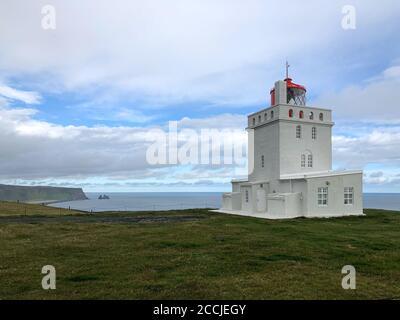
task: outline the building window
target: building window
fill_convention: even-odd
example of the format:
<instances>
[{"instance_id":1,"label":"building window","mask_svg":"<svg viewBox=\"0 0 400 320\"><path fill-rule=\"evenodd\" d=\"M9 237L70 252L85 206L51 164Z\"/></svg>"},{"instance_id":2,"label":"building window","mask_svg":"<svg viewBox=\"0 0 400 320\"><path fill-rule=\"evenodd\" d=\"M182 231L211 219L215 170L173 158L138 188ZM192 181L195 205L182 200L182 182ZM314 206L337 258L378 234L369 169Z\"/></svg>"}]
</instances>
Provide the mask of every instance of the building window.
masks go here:
<instances>
[{"instance_id":1,"label":"building window","mask_svg":"<svg viewBox=\"0 0 400 320\"><path fill-rule=\"evenodd\" d=\"M327 206L328 204L328 187L321 187L319 188L318 189L318 194L317 192L318 198L318 206Z\"/></svg>"},{"instance_id":2,"label":"building window","mask_svg":"<svg viewBox=\"0 0 400 320\"><path fill-rule=\"evenodd\" d=\"M301 127L302 126L298 125L296 127L296 138L300 139L301 137Z\"/></svg>"},{"instance_id":3,"label":"building window","mask_svg":"<svg viewBox=\"0 0 400 320\"><path fill-rule=\"evenodd\" d=\"M256 120L257 119L253 118L253 127L255 124Z\"/></svg>"},{"instance_id":4,"label":"building window","mask_svg":"<svg viewBox=\"0 0 400 320\"><path fill-rule=\"evenodd\" d=\"M264 163L265 158L264 160L264 155L262 155L261 158L261 167L264 168L264 164L265 162Z\"/></svg>"},{"instance_id":5,"label":"building window","mask_svg":"<svg viewBox=\"0 0 400 320\"><path fill-rule=\"evenodd\" d=\"M261 115L259 115L258 118L258 122L261 123Z\"/></svg>"},{"instance_id":6,"label":"building window","mask_svg":"<svg viewBox=\"0 0 400 320\"><path fill-rule=\"evenodd\" d=\"M322 121L323 121L323 113L320 113L319 116L319 120Z\"/></svg>"},{"instance_id":7,"label":"building window","mask_svg":"<svg viewBox=\"0 0 400 320\"><path fill-rule=\"evenodd\" d=\"M353 205L354 197L354 188L352 187L345 187L344 190L344 204L347 205Z\"/></svg>"},{"instance_id":8,"label":"building window","mask_svg":"<svg viewBox=\"0 0 400 320\"><path fill-rule=\"evenodd\" d=\"M314 139L315 141L317 133L316 127L312 127L312 139Z\"/></svg>"},{"instance_id":9,"label":"building window","mask_svg":"<svg viewBox=\"0 0 400 320\"><path fill-rule=\"evenodd\" d=\"M304 118L304 113L305 112L301 111L299 113L299 118L302 119Z\"/></svg>"},{"instance_id":10,"label":"building window","mask_svg":"<svg viewBox=\"0 0 400 320\"><path fill-rule=\"evenodd\" d=\"M248 203L249 201L249 192L247 189L245 192L245 202Z\"/></svg>"},{"instance_id":11,"label":"building window","mask_svg":"<svg viewBox=\"0 0 400 320\"><path fill-rule=\"evenodd\" d=\"M308 157L308 166L309 168L313 167L313 158L311 154L309 154Z\"/></svg>"},{"instance_id":12,"label":"building window","mask_svg":"<svg viewBox=\"0 0 400 320\"><path fill-rule=\"evenodd\" d=\"M275 118L274 117L274 111L271 111L271 119Z\"/></svg>"},{"instance_id":13,"label":"building window","mask_svg":"<svg viewBox=\"0 0 400 320\"><path fill-rule=\"evenodd\" d=\"M266 122L267 118L267 113L265 113L264 115L264 119Z\"/></svg>"},{"instance_id":14,"label":"building window","mask_svg":"<svg viewBox=\"0 0 400 320\"><path fill-rule=\"evenodd\" d=\"M301 156L301 167L304 168L305 167L306 157L303 153Z\"/></svg>"},{"instance_id":15,"label":"building window","mask_svg":"<svg viewBox=\"0 0 400 320\"><path fill-rule=\"evenodd\" d=\"M314 119L314 116L313 112L310 112L309 115L309 119L312 120Z\"/></svg>"},{"instance_id":16,"label":"building window","mask_svg":"<svg viewBox=\"0 0 400 320\"><path fill-rule=\"evenodd\" d=\"M293 109L289 109L289 117L292 118L293 116Z\"/></svg>"}]
</instances>

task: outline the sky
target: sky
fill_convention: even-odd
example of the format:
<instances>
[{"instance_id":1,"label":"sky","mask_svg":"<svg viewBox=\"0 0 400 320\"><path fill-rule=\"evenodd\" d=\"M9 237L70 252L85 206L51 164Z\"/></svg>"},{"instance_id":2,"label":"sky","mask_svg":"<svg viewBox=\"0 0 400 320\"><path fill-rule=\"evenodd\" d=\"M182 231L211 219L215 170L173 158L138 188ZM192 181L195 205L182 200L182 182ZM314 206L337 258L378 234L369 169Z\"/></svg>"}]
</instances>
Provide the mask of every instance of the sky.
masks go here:
<instances>
[{"instance_id":1,"label":"sky","mask_svg":"<svg viewBox=\"0 0 400 320\"><path fill-rule=\"evenodd\" d=\"M296 83L306 85L308 105L332 109L335 125L333 131L333 169L364 169L364 192L400 192L400 2L396 0L328 1L322 5L320 0L299 1L179 0L162 1L94 0L44 1L2 0L0 4L0 183L83 187L84 191L229 191L231 178L243 173L235 163L149 163L148 151L155 139L168 129L171 121L176 121L181 142L204 129L226 130L220 135L235 141L246 143L246 115L269 106L269 92L275 81L284 78L286 59L290 64L290 75ZM350 13L344 9L350 5L354 10L354 28L342 28ZM49 21L56 23L49 28Z\"/></svg>"}]
</instances>

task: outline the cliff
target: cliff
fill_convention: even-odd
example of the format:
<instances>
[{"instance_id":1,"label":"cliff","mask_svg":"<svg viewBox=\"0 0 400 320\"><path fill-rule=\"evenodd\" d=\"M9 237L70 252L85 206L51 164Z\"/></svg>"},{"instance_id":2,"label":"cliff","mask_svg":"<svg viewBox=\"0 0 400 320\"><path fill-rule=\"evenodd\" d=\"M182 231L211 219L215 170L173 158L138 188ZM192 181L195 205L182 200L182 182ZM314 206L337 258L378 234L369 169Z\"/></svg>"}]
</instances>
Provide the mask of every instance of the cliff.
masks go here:
<instances>
[{"instance_id":1,"label":"cliff","mask_svg":"<svg viewBox=\"0 0 400 320\"><path fill-rule=\"evenodd\" d=\"M20 201L24 202L29 201L64 201L83 200L87 199L86 195L81 188L67 188L59 187L37 186L26 186L4 185L0 184L0 200L11 201Z\"/></svg>"}]
</instances>

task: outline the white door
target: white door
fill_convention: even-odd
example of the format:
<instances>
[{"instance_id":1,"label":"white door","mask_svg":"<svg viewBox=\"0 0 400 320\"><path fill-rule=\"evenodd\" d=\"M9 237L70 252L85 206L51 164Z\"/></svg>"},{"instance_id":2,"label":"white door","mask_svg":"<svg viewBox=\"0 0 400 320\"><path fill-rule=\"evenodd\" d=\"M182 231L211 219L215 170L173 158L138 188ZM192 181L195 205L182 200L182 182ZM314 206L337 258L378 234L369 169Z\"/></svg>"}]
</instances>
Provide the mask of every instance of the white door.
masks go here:
<instances>
[{"instance_id":1,"label":"white door","mask_svg":"<svg viewBox=\"0 0 400 320\"><path fill-rule=\"evenodd\" d=\"M264 189L258 189L257 192L256 200L257 204L257 211L260 212L265 212L266 210L266 193Z\"/></svg>"}]
</instances>

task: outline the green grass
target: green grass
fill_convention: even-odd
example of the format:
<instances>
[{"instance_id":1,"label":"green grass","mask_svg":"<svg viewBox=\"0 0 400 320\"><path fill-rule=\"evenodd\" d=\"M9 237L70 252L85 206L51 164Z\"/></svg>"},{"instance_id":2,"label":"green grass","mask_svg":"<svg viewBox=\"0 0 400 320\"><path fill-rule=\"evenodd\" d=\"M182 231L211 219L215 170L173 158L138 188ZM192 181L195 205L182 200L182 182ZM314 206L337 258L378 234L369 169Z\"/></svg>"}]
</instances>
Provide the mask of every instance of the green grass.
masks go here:
<instances>
[{"instance_id":1,"label":"green grass","mask_svg":"<svg viewBox=\"0 0 400 320\"><path fill-rule=\"evenodd\" d=\"M13 202L4 201L0 201L0 217L5 216L34 216L43 215L50 216L71 215L82 214L82 212L77 211L51 207L47 206L44 206L40 204L29 204Z\"/></svg>"},{"instance_id":2,"label":"green grass","mask_svg":"<svg viewBox=\"0 0 400 320\"><path fill-rule=\"evenodd\" d=\"M277 221L210 213L205 210L184 210L167 212L118 213L118 215L157 216L202 215L205 219L187 222L141 223L88 223L4 224L0 221L0 299L215 299L377 299L400 298L400 213L378 210L366 210L367 216L330 219L301 219ZM41 289L41 267L47 264L55 265L57 272L57 289L48 291ZM357 290L343 290L341 286L341 268L348 264L355 266L357 273Z\"/></svg>"}]
</instances>

